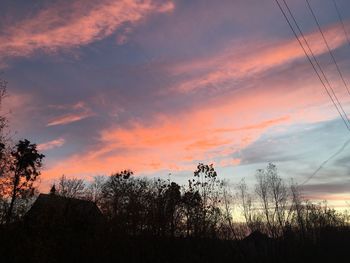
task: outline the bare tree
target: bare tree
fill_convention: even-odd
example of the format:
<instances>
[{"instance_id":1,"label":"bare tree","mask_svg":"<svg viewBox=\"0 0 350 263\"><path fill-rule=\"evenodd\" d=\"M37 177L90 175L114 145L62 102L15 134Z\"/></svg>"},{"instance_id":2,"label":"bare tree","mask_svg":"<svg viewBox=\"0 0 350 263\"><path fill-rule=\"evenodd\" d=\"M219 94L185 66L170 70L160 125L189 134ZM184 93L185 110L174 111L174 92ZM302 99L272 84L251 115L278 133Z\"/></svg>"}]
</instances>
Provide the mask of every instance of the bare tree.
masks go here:
<instances>
[{"instance_id":1,"label":"bare tree","mask_svg":"<svg viewBox=\"0 0 350 263\"><path fill-rule=\"evenodd\" d=\"M262 223L262 219L261 215L260 210L253 206L253 197L251 193L249 193L249 190L247 185L244 179L243 179L236 185L237 191L237 197L242 210L242 213L246 223L246 225L250 231L251 232L258 230L261 231L263 228Z\"/></svg>"},{"instance_id":2,"label":"bare tree","mask_svg":"<svg viewBox=\"0 0 350 263\"><path fill-rule=\"evenodd\" d=\"M227 239L231 239L233 238L237 240L238 238L233 222L233 206L232 204L233 200L233 196L228 190L226 186L227 186L227 182L225 182L223 190L223 214L225 222L228 224L229 233L231 234L225 236Z\"/></svg>"},{"instance_id":3,"label":"bare tree","mask_svg":"<svg viewBox=\"0 0 350 263\"><path fill-rule=\"evenodd\" d=\"M85 190L85 198L92 201L97 205L100 206L103 196L103 188L107 180L107 177L105 176L95 176L92 181L93 182L89 182Z\"/></svg>"},{"instance_id":4,"label":"bare tree","mask_svg":"<svg viewBox=\"0 0 350 263\"><path fill-rule=\"evenodd\" d=\"M68 179L64 174L60 178L58 183L57 194L64 197L73 198L84 198L86 185L83 179L79 179L75 178Z\"/></svg>"},{"instance_id":5,"label":"bare tree","mask_svg":"<svg viewBox=\"0 0 350 263\"><path fill-rule=\"evenodd\" d=\"M282 179L278 174L276 166L272 164L269 164L267 171L268 180L270 192L272 198L273 204L273 217L276 222L276 230L278 234L281 234L285 226L288 219L288 191Z\"/></svg>"},{"instance_id":6,"label":"bare tree","mask_svg":"<svg viewBox=\"0 0 350 263\"><path fill-rule=\"evenodd\" d=\"M270 209L271 203L271 199L269 193L269 183L267 174L265 170L263 169L259 169L256 175L257 183L255 187L255 191L261 203L261 209L263 212L269 233L273 236L277 235L274 231L274 223L273 216Z\"/></svg>"},{"instance_id":7,"label":"bare tree","mask_svg":"<svg viewBox=\"0 0 350 263\"><path fill-rule=\"evenodd\" d=\"M261 203L261 208L263 212L268 230L269 234L274 237L276 237L282 234L284 228L288 222L289 215L288 210L289 205L288 202L288 195L289 197L288 189L282 179L278 174L277 168L273 163L269 163L266 169L258 169L256 176L257 181L256 188L256 193Z\"/></svg>"},{"instance_id":8,"label":"bare tree","mask_svg":"<svg viewBox=\"0 0 350 263\"><path fill-rule=\"evenodd\" d=\"M300 231L302 240L303 239L305 239L305 224L303 216L304 212L304 208L301 197L300 191L298 185L292 182L291 187L291 202L292 202L291 206L291 210L292 220L295 221Z\"/></svg>"}]
</instances>

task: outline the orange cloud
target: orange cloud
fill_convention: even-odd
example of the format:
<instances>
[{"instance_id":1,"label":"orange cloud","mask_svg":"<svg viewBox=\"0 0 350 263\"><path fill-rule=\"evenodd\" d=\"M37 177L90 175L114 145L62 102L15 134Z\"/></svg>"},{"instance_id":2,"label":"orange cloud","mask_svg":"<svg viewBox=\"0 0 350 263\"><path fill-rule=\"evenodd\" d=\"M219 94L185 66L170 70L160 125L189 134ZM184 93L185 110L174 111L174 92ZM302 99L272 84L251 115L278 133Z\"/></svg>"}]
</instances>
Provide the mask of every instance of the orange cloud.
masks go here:
<instances>
[{"instance_id":1,"label":"orange cloud","mask_svg":"<svg viewBox=\"0 0 350 263\"><path fill-rule=\"evenodd\" d=\"M116 0L86 1L76 0L64 6L59 4L54 5L39 12L34 16L16 23L12 26L8 26L2 34L0 38L0 54L2 57L27 56L38 50L51 51L55 51L83 46L95 41L100 40L112 34L126 23L130 25L134 25L152 13L167 12L171 11L174 7L173 3L168 1L161 3L151 0L140 1L136 0Z\"/></svg>"},{"instance_id":2,"label":"orange cloud","mask_svg":"<svg viewBox=\"0 0 350 263\"><path fill-rule=\"evenodd\" d=\"M255 95L260 98L252 97L250 92L246 91L240 98L231 97L219 106L215 104L170 116L159 115L150 124L132 123L124 127L112 127L101 132L99 144L87 152L77 154L50 167L45 171L44 176L51 178L56 177L63 173L73 175L111 173L120 169L131 168L137 172L148 173L165 170L177 171L182 170L193 170L195 163L199 161L212 162L219 158L218 163L222 159L228 159L228 155L240 150L256 140L268 129L277 125L291 124L292 118L288 116L273 118L269 117L275 115L275 106L282 104L289 109L285 102L279 102L273 92L262 93ZM268 113L264 117L256 110L260 107L265 108ZM232 164L237 164L239 160L232 160ZM248 117L242 119L243 115Z\"/></svg>"}]
</instances>

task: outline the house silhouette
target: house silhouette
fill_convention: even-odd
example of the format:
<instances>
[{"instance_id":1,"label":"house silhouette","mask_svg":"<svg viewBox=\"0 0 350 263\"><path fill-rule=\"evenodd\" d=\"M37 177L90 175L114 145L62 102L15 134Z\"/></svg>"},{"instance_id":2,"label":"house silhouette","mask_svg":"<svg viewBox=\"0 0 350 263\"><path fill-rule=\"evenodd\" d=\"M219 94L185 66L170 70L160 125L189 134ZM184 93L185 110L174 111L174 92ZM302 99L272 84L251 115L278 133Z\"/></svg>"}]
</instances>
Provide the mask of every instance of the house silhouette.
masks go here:
<instances>
[{"instance_id":1,"label":"house silhouette","mask_svg":"<svg viewBox=\"0 0 350 263\"><path fill-rule=\"evenodd\" d=\"M40 194L30 209L24 217L24 223L30 227L39 228L37 227L46 228L60 228L78 230L92 230L99 226L105 219L96 204L91 201L84 200L73 198L68 198L53 194Z\"/></svg>"}]
</instances>

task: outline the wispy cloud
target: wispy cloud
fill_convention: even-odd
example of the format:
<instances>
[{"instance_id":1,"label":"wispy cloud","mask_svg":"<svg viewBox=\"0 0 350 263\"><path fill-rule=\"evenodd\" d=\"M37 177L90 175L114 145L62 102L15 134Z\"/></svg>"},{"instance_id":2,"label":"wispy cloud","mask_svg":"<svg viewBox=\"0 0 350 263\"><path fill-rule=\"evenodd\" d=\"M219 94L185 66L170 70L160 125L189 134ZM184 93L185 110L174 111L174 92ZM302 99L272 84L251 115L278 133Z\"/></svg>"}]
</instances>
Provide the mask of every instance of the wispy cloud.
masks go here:
<instances>
[{"instance_id":1,"label":"wispy cloud","mask_svg":"<svg viewBox=\"0 0 350 263\"><path fill-rule=\"evenodd\" d=\"M60 147L64 145L65 141L65 139L63 138L58 138L44 143L42 143L38 145L38 149L42 151L45 151Z\"/></svg>"},{"instance_id":2,"label":"wispy cloud","mask_svg":"<svg viewBox=\"0 0 350 263\"><path fill-rule=\"evenodd\" d=\"M63 125L79 121L86 118L90 117L92 115L89 113L78 113L76 114L69 114L62 116L61 116L50 121L47 125L48 126Z\"/></svg>"},{"instance_id":3,"label":"wispy cloud","mask_svg":"<svg viewBox=\"0 0 350 263\"><path fill-rule=\"evenodd\" d=\"M100 130L99 139L91 149L86 149L78 155L73 155L48 168L45 173L48 178L58 176L62 172L74 175L96 173L110 173L119 169L130 168L142 173L154 173L166 170L175 171L192 170L196 162L200 161L217 163L222 166L242 164L246 163L245 156L233 155L247 148L255 142L271 128L288 129L289 125L302 122L311 123L334 118L335 113L323 112L319 107L310 107L315 105L323 105L327 100L322 92L315 92L318 88L313 81L304 84L303 89L298 89L299 83L288 86L289 93L279 87L285 85L284 81L290 82L288 78L276 82L256 83L257 87L253 89L243 89L238 93L227 93L218 100L209 100L203 105L190 108L183 112L172 112L168 115L164 114L157 114L145 122L132 120L121 125L113 124ZM300 109L307 109L307 113L299 110ZM312 103L309 102L312 96Z\"/></svg>"},{"instance_id":4,"label":"wispy cloud","mask_svg":"<svg viewBox=\"0 0 350 263\"><path fill-rule=\"evenodd\" d=\"M53 52L82 46L109 36L126 24L130 26L134 25L152 13L167 12L171 11L174 7L173 3L169 1L164 2L160 1L150 0L141 1L135 0L114 0L88 1L76 0L67 5L55 4L45 9L40 11L30 18L14 22L14 25L1 29L4 31L0 37L0 57L17 57L28 56L39 50Z\"/></svg>"},{"instance_id":5,"label":"wispy cloud","mask_svg":"<svg viewBox=\"0 0 350 263\"><path fill-rule=\"evenodd\" d=\"M167 115L147 116L147 121L139 121L131 120L126 123L118 124L112 123L107 127L102 127L99 139L92 147L69 157L50 167L45 172L46 176L51 178L64 173L69 174L110 173L120 169L131 168L139 172L158 172L164 170L176 171L181 170L191 170L195 162L200 161L215 162L222 166L241 164L245 164L245 159L232 154L246 148L261 137L269 128L285 126L299 121L319 121L335 116L331 114L323 114L318 107L310 110L306 114L298 110L308 108L312 104L324 104L327 100L322 92L315 92L318 88L313 79L303 83L303 89L298 89L300 82L290 82L290 75L282 75L276 82L270 78L264 82L259 79L252 79L253 89L243 89L239 93L229 92L214 100L209 99L200 106L189 107L185 112L172 112ZM84 111L85 105L81 103L71 108L72 113L65 114L50 121L49 125L63 124L82 119L91 112ZM264 54L270 54L266 58L271 60L272 65L283 65L278 54L282 55L282 61L289 61L290 56L294 57L293 52L299 52L296 46L285 56L283 52L275 54L272 48L267 45ZM215 67L209 62L204 68L215 71ZM181 68L175 68L173 74L184 74ZM287 46L296 44L286 40ZM243 71L249 75L249 70L245 69ZM285 89L280 87L288 87L288 93ZM199 63L195 68L201 68ZM58 108L65 109L64 105ZM221 78L215 83L220 83ZM302 67L299 71L305 71ZM260 58L265 59L265 55Z\"/></svg>"},{"instance_id":6,"label":"wispy cloud","mask_svg":"<svg viewBox=\"0 0 350 263\"><path fill-rule=\"evenodd\" d=\"M302 50L295 39L279 41L271 41L267 39L263 41L256 40L244 41L249 43L246 44L239 43L240 47L233 43L232 46L221 52L210 57L192 61L179 63L169 68L170 73L179 77L183 76L188 79L171 88L179 92L191 92L205 88L215 88L225 86L230 87L242 79L247 79L274 68L283 66L305 56ZM330 43L331 48L335 49L345 44L347 40L339 24L335 24L328 27L324 30ZM328 51L319 33L316 31L308 34L306 36L315 55L320 55Z\"/></svg>"},{"instance_id":7,"label":"wispy cloud","mask_svg":"<svg viewBox=\"0 0 350 263\"><path fill-rule=\"evenodd\" d=\"M241 161L237 158L230 158L232 152L238 151L254 141L269 128L281 124L289 123L289 118L279 118L279 121L267 121L250 125L245 130L242 126L234 132L216 132L216 126L226 127L238 125L234 116L229 122L225 117L228 111L235 115L236 106L232 105L229 109L227 104L226 107L211 109L193 110L185 115L169 116L161 116L152 123L147 125L140 123L132 123L124 127L112 127L101 131L100 140L93 148L76 156L72 156L47 170L45 174L49 177L55 177L60 173L75 174L88 173L92 171L102 173L110 173L118 169L131 168L138 172L147 173L152 173L164 170L177 171L182 170L192 170L197 160L206 161L225 166L230 164L237 165Z\"/></svg>"},{"instance_id":8,"label":"wispy cloud","mask_svg":"<svg viewBox=\"0 0 350 263\"><path fill-rule=\"evenodd\" d=\"M47 123L47 126L63 125L79 121L85 119L94 115L94 114L84 103L80 102L70 107L68 106L64 106L60 105L54 106L50 106L59 109L67 109L76 112L73 112L56 117L51 120Z\"/></svg>"}]
</instances>

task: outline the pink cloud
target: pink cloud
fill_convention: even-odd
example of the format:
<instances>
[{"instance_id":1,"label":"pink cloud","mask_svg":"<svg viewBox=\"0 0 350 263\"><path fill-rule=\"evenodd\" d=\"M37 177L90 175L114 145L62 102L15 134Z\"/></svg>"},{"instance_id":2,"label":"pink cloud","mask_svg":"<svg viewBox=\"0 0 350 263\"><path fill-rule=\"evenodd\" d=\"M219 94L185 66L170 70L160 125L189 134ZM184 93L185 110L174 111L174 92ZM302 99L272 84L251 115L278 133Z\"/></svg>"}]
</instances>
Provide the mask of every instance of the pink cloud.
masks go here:
<instances>
[{"instance_id":1,"label":"pink cloud","mask_svg":"<svg viewBox=\"0 0 350 263\"><path fill-rule=\"evenodd\" d=\"M111 35L126 23L131 26L140 22L148 16L154 13L159 13L170 12L175 7L171 1L159 2L152 0L139 1L137 0L116 0L86 1L76 0L64 6L58 3L40 11L32 17L16 22L15 25L7 27L0 38L0 54L2 57L27 56L38 50L42 50L50 52L79 47L104 38Z\"/></svg>"},{"instance_id":2,"label":"pink cloud","mask_svg":"<svg viewBox=\"0 0 350 263\"><path fill-rule=\"evenodd\" d=\"M63 105L51 105L51 107L58 109L68 109L76 112L73 112L56 117L51 120L47 123L47 126L50 126L63 125L79 121L85 119L89 117L94 116L94 114L83 102L79 102L76 104L71 106Z\"/></svg>"},{"instance_id":3,"label":"pink cloud","mask_svg":"<svg viewBox=\"0 0 350 263\"><path fill-rule=\"evenodd\" d=\"M271 128L287 129L290 124L305 122L316 122L333 118L336 113L329 110L328 100L319 89L319 84L314 79L304 83L303 89L297 89L298 83L290 83L289 78L278 83L264 83L264 89L259 89L258 83L256 89L246 89L236 93L226 94L220 98L210 100L204 105L170 115L159 114L151 121L146 124L139 122L131 122L123 127L115 126L101 131L99 142L90 150L71 156L66 159L47 168L43 175L48 178L54 178L63 173L73 175L111 173L120 169L130 168L139 173L152 173L164 170L179 171L192 171L197 161L216 163L220 166L237 165L239 160L231 160L232 153L238 152L257 140ZM288 84L291 91L287 93L281 87Z\"/></svg>"},{"instance_id":4,"label":"pink cloud","mask_svg":"<svg viewBox=\"0 0 350 263\"><path fill-rule=\"evenodd\" d=\"M41 151L45 151L60 147L63 145L64 145L65 141L63 138L59 138L43 143L42 143L38 145L38 149Z\"/></svg>"},{"instance_id":5,"label":"pink cloud","mask_svg":"<svg viewBox=\"0 0 350 263\"><path fill-rule=\"evenodd\" d=\"M78 113L76 114L69 114L62 116L56 118L50 121L47 125L48 126L63 125L75 122L82 120L91 116L91 114L89 113Z\"/></svg>"},{"instance_id":6,"label":"pink cloud","mask_svg":"<svg viewBox=\"0 0 350 263\"><path fill-rule=\"evenodd\" d=\"M191 61L178 63L168 68L168 71L175 76L188 76L189 72L194 77L190 77L185 81L172 87L173 90L180 92L189 92L207 87L228 86L234 81L250 78L271 69L282 66L302 58L306 59L303 51L295 39L280 41L275 41L265 40L263 41L246 39L238 43L234 43L222 52L209 57ZM324 30L330 45L334 49L344 45L347 41L346 37L343 33L339 24L335 24L328 27ZM324 43L318 31L305 34L315 55L319 55L327 52L327 48Z\"/></svg>"},{"instance_id":7,"label":"pink cloud","mask_svg":"<svg viewBox=\"0 0 350 263\"><path fill-rule=\"evenodd\" d=\"M247 94L243 94L239 99L230 97L221 106L211 105L198 109L193 109L185 113L170 116L158 115L153 122L146 125L141 123L131 123L124 127L112 127L100 132L100 143L92 149L78 155L70 157L50 167L45 171L44 176L51 178L58 176L62 173L77 175L95 173L111 173L120 169L131 168L137 172L150 173L165 170L177 171L182 170L193 170L195 160L214 162L216 158L224 159L228 155L245 147L256 140L268 129L277 125L285 125L291 123L291 117L284 116L267 120L263 117L258 114L255 107L247 108L246 104L253 103L256 99ZM265 99L273 94L258 94L265 107L270 103ZM239 117L246 114L252 116L244 121ZM232 165L238 165L238 160L232 160ZM237 128L229 131L232 126ZM227 160L224 165L228 165ZM219 126L222 130L218 131Z\"/></svg>"}]
</instances>

